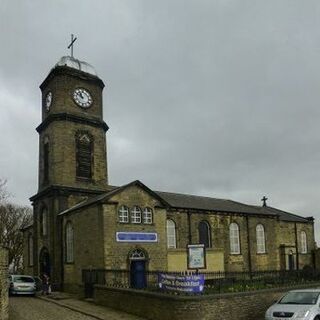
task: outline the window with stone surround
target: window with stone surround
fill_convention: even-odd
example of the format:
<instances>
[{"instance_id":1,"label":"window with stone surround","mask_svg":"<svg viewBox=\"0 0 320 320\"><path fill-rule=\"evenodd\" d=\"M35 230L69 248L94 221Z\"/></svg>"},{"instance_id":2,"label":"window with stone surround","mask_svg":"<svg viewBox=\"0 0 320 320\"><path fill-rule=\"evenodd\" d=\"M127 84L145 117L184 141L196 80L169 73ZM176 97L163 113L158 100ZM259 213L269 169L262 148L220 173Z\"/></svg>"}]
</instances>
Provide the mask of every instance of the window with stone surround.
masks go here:
<instances>
[{"instance_id":1,"label":"window with stone surround","mask_svg":"<svg viewBox=\"0 0 320 320\"><path fill-rule=\"evenodd\" d=\"M239 227L237 223L231 223L229 227L230 246L230 254L240 254L240 244L239 231Z\"/></svg>"},{"instance_id":2,"label":"window with stone surround","mask_svg":"<svg viewBox=\"0 0 320 320\"><path fill-rule=\"evenodd\" d=\"M129 211L128 207L127 207L123 205L119 208L118 215L118 221L121 223L129 223Z\"/></svg>"},{"instance_id":3,"label":"window with stone surround","mask_svg":"<svg viewBox=\"0 0 320 320\"><path fill-rule=\"evenodd\" d=\"M131 223L136 224L140 224L141 222L141 210L138 206L134 206L131 211Z\"/></svg>"},{"instance_id":4,"label":"window with stone surround","mask_svg":"<svg viewBox=\"0 0 320 320\"><path fill-rule=\"evenodd\" d=\"M170 248L176 248L176 226L174 221L170 219L167 219L166 227L167 231L167 247Z\"/></svg>"},{"instance_id":5,"label":"window with stone surround","mask_svg":"<svg viewBox=\"0 0 320 320\"><path fill-rule=\"evenodd\" d=\"M257 253L260 254L266 253L265 238L265 232L264 227L262 224L258 224L256 227L256 233L257 249Z\"/></svg>"},{"instance_id":6,"label":"window with stone surround","mask_svg":"<svg viewBox=\"0 0 320 320\"><path fill-rule=\"evenodd\" d=\"M199 224L198 228L199 234L199 242L200 244L204 244L206 248L211 248L212 244L211 243L211 229L209 223L206 221L201 221Z\"/></svg>"},{"instance_id":7,"label":"window with stone surround","mask_svg":"<svg viewBox=\"0 0 320 320\"><path fill-rule=\"evenodd\" d=\"M48 211L46 207L43 207L41 213L41 230L42 236L47 236L48 230Z\"/></svg>"},{"instance_id":8,"label":"window with stone surround","mask_svg":"<svg viewBox=\"0 0 320 320\"><path fill-rule=\"evenodd\" d=\"M306 252L307 254L307 239L306 232L302 231L300 235L301 239L301 253L305 254Z\"/></svg>"},{"instance_id":9,"label":"window with stone surround","mask_svg":"<svg viewBox=\"0 0 320 320\"><path fill-rule=\"evenodd\" d=\"M43 147L43 182L46 183L49 181L49 141L48 137L45 137Z\"/></svg>"},{"instance_id":10,"label":"window with stone surround","mask_svg":"<svg viewBox=\"0 0 320 320\"><path fill-rule=\"evenodd\" d=\"M152 209L148 207L147 207L143 209L143 223L146 224L152 224L153 222L153 218Z\"/></svg>"},{"instance_id":11,"label":"window with stone surround","mask_svg":"<svg viewBox=\"0 0 320 320\"><path fill-rule=\"evenodd\" d=\"M78 133L76 137L76 176L80 178L84 178L91 179L92 177L93 155L93 140L91 136L87 133Z\"/></svg>"},{"instance_id":12,"label":"window with stone surround","mask_svg":"<svg viewBox=\"0 0 320 320\"><path fill-rule=\"evenodd\" d=\"M72 263L74 260L74 235L72 223L70 221L68 222L67 223L65 229L65 238L66 244L65 242L66 254L66 262L68 263Z\"/></svg>"}]
</instances>

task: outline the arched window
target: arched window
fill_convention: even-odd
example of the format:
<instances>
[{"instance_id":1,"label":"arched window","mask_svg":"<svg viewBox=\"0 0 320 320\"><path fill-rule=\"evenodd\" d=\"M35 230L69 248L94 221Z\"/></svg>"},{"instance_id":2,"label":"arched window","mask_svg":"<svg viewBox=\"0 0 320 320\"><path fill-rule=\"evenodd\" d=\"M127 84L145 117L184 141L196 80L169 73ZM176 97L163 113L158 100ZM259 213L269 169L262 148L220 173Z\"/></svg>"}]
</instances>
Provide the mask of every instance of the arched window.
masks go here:
<instances>
[{"instance_id":1,"label":"arched window","mask_svg":"<svg viewBox=\"0 0 320 320\"><path fill-rule=\"evenodd\" d=\"M198 231L199 229L199 243L204 244L206 248L210 248L211 246L211 229L209 223L206 221L201 221L199 224Z\"/></svg>"},{"instance_id":2,"label":"arched window","mask_svg":"<svg viewBox=\"0 0 320 320\"><path fill-rule=\"evenodd\" d=\"M153 220L152 209L147 207L143 209L143 223L146 224L152 224L153 222Z\"/></svg>"},{"instance_id":3,"label":"arched window","mask_svg":"<svg viewBox=\"0 0 320 320\"><path fill-rule=\"evenodd\" d=\"M74 238L73 227L71 222L67 222L65 232L65 236L66 242L65 246L66 250L66 262L68 263L72 263L74 260Z\"/></svg>"},{"instance_id":4,"label":"arched window","mask_svg":"<svg viewBox=\"0 0 320 320\"><path fill-rule=\"evenodd\" d=\"M42 182L47 183L49 180L49 141L48 137L45 137L44 141L43 150L43 177L44 181Z\"/></svg>"},{"instance_id":5,"label":"arched window","mask_svg":"<svg viewBox=\"0 0 320 320\"><path fill-rule=\"evenodd\" d=\"M48 213L47 208L44 207L42 210L41 216L41 220L42 224L41 222L42 235L45 236L47 235L48 231Z\"/></svg>"},{"instance_id":6,"label":"arched window","mask_svg":"<svg viewBox=\"0 0 320 320\"><path fill-rule=\"evenodd\" d=\"M141 210L138 206L134 206L131 211L131 221L132 223L137 224L141 223Z\"/></svg>"},{"instance_id":7,"label":"arched window","mask_svg":"<svg viewBox=\"0 0 320 320\"><path fill-rule=\"evenodd\" d=\"M167 222L167 247L170 248L176 248L176 226L174 221L170 219L168 219Z\"/></svg>"},{"instance_id":8,"label":"arched window","mask_svg":"<svg viewBox=\"0 0 320 320\"><path fill-rule=\"evenodd\" d=\"M76 137L76 176L78 177L90 179L92 178L92 174L93 152L93 140L89 134L87 133L79 133Z\"/></svg>"},{"instance_id":9,"label":"arched window","mask_svg":"<svg viewBox=\"0 0 320 320\"><path fill-rule=\"evenodd\" d=\"M129 221L129 209L125 206L121 206L119 210L118 217L118 221L121 223L128 223Z\"/></svg>"},{"instance_id":10,"label":"arched window","mask_svg":"<svg viewBox=\"0 0 320 320\"><path fill-rule=\"evenodd\" d=\"M307 239L306 232L302 231L300 235L301 237L301 253L307 253Z\"/></svg>"},{"instance_id":11,"label":"arched window","mask_svg":"<svg viewBox=\"0 0 320 320\"><path fill-rule=\"evenodd\" d=\"M233 254L240 254L240 246L239 231L239 227L237 223L231 223L229 227L230 245L230 253Z\"/></svg>"},{"instance_id":12,"label":"arched window","mask_svg":"<svg viewBox=\"0 0 320 320\"><path fill-rule=\"evenodd\" d=\"M33 235L30 233L28 236L28 260L29 266L33 266Z\"/></svg>"},{"instance_id":13,"label":"arched window","mask_svg":"<svg viewBox=\"0 0 320 320\"><path fill-rule=\"evenodd\" d=\"M256 227L256 233L257 249L257 253L264 253L266 252L265 241L265 233L264 228L262 224L258 224Z\"/></svg>"}]
</instances>

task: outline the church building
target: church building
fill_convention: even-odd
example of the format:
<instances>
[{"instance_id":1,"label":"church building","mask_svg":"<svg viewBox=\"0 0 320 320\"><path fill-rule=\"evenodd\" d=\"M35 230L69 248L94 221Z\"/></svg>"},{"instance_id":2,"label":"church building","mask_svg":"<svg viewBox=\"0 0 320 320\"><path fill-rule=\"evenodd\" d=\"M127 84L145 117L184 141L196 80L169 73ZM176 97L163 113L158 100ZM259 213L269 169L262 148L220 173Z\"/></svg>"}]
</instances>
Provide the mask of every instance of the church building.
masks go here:
<instances>
[{"instance_id":1,"label":"church building","mask_svg":"<svg viewBox=\"0 0 320 320\"><path fill-rule=\"evenodd\" d=\"M292 270L313 265L313 252L315 248L314 221L312 217L305 217L268 206L265 201L263 206L249 205L229 200L153 190L140 181L134 181L122 186L109 185L106 140L108 127L103 118L103 102L102 95L104 84L92 66L71 56L61 58L51 70L40 86L42 94L42 117L40 125L36 129L39 135L39 153L38 192L30 198L33 206L33 224L23 230L25 243L24 258L24 273L38 275L45 273L49 274L54 287L66 290L77 291L82 282L81 274L83 269L187 271L187 244L204 244L206 252L206 271L235 271Z\"/></svg>"}]
</instances>

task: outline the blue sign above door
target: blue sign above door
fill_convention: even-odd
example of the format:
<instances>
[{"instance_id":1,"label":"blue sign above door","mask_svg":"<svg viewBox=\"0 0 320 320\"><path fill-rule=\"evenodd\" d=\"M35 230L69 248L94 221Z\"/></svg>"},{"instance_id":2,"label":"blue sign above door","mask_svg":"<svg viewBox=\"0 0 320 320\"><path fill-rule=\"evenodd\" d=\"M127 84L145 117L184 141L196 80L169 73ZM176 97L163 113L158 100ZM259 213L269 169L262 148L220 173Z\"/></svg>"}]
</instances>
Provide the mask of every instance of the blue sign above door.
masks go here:
<instances>
[{"instance_id":1,"label":"blue sign above door","mask_svg":"<svg viewBox=\"0 0 320 320\"><path fill-rule=\"evenodd\" d=\"M116 241L119 242L158 242L158 238L157 233L147 232L116 232Z\"/></svg>"}]
</instances>

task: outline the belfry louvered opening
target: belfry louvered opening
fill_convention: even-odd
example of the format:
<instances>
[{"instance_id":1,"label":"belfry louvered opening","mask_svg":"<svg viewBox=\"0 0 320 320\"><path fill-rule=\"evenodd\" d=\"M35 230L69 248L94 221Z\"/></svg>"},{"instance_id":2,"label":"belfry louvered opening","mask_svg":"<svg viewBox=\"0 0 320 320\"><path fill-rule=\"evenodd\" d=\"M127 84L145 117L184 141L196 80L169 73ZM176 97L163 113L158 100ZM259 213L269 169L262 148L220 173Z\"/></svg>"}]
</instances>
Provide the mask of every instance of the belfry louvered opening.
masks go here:
<instances>
[{"instance_id":1,"label":"belfry louvered opening","mask_svg":"<svg viewBox=\"0 0 320 320\"><path fill-rule=\"evenodd\" d=\"M81 133L77 135L76 140L76 173L77 177L91 179L92 177L93 152L93 140L91 136L87 133Z\"/></svg>"}]
</instances>

